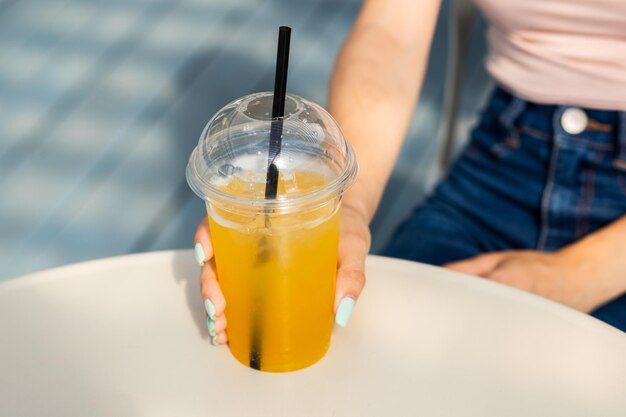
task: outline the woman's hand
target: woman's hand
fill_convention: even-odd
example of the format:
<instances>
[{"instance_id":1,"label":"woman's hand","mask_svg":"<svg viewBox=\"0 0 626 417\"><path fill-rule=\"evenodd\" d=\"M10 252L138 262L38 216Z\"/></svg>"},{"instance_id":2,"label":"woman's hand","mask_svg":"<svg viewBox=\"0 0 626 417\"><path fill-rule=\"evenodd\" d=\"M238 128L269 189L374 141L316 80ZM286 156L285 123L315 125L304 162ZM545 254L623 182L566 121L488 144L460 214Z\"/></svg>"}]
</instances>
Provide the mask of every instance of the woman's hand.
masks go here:
<instances>
[{"instance_id":1,"label":"woman's hand","mask_svg":"<svg viewBox=\"0 0 626 417\"><path fill-rule=\"evenodd\" d=\"M336 297L334 303L336 323L343 327L347 324L355 304L365 284L365 261L370 245L370 232L366 218L356 210L347 205L342 207L340 227ZM208 222L206 215L198 227L194 237L196 261L202 266L200 281L201 293L208 316L207 325L213 345L225 344L228 339L226 330L227 322L224 312L226 306L226 302L219 285L217 278Z\"/></svg>"},{"instance_id":2,"label":"woman's hand","mask_svg":"<svg viewBox=\"0 0 626 417\"><path fill-rule=\"evenodd\" d=\"M603 302L597 298L597 292L590 286L596 273L592 264L579 257L574 256L574 251L566 250L550 253L528 250L515 250L484 254L465 260L448 264L443 266L456 271L476 275L536 294L584 312L590 312Z\"/></svg>"}]
</instances>

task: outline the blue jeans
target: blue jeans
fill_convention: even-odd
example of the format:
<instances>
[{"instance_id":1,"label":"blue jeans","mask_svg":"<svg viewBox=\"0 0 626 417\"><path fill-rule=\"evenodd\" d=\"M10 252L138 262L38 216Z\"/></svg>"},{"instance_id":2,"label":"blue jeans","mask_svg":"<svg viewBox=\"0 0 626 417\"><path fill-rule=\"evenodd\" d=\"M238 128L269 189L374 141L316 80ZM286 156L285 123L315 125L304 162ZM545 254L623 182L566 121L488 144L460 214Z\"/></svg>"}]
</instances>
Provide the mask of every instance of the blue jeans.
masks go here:
<instances>
[{"instance_id":1,"label":"blue jeans","mask_svg":"<svg viewBox=\"0 0 626 417\"><path fill-rule=\"evenodd\" d=\"M383 255L407 259L437 265L470 257L486 252L514 249L557 250L610 223L626 213L626 113L584 109L588 119L587 128L580 134L570 134L562 127L561 118L567 106L541 105L522 100L501 89L496 89L472 132L470 143L434 192L398 229ZM626 294L592 312L594 316L626 332Z\"/></svg>"}]
</instances>

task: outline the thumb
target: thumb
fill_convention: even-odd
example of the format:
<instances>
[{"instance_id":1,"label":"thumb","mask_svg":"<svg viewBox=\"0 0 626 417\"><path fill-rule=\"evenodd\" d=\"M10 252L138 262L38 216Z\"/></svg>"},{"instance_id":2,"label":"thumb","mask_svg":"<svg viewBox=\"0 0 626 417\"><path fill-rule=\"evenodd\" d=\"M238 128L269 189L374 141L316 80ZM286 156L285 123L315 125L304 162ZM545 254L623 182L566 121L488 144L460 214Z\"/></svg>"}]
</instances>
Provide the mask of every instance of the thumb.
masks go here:
<instances>
[{"instance_id":1,"label":"thumb","mask_svg":"<svg viewBox=\"0 0 626 417\"><path fill-rule=\"evenodd\" d=\"M365 261L370 248L371 237L366 219L359 211L345 204L342 210L338 250L338 265L335 304L335 321L339 326L346 327L355 305L365 285Z\"/></svg>"},{"instance_id":2,"label":"thumb","mask_svg":"<svg viewBox=\"0 0 626 417\"><path fill-rule=\"evenodd\" d=\"M365 271L365 260L367 256L369 246L369 242L356 235L345 234L340 237L335 304L335 322L342 327L346 326L350 318L353 309L365 285L366 280Z\"/></svg>"},{"instance_id":3,"label":"thumb","mask_svg":"<svg viewBox=\"0 0 626 417\"><path fill-rule=\"evenodd\" d=\"M442 265L446 268L456 271L472 275L485 276L490 274L509 253L505 251L483 254L464 260Z\"/></svg>"},{"instance_id":4,"label":"thumb","mask_svg":"<svg viewBox=\"0 0 626 417\"><path fill-rule=\"evenodd\" d=\"M366 279L364 269L364 260L363 266L355 267L339 267L337 274L337 285L335 303L335 322L342 327L346 326L349 320L356 302L364 287Z\"/></svg>"}]
</instances>

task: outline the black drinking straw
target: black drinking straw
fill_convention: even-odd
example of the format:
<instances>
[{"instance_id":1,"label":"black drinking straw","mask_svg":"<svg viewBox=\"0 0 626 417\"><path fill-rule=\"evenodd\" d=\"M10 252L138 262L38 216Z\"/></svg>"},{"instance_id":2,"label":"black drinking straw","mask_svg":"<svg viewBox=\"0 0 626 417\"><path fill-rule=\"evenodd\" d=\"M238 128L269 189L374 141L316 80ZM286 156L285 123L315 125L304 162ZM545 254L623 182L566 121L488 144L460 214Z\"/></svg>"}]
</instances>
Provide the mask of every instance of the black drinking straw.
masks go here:
<instances>
[{"instance_id":1,"label":"black drinking straw","mask_svg":"<svg viewBox=\"0 0 626 417\"><path fill-rule=\"evenodd\" d=\"M275 199L277 195L279 172L278 168L275 162L281 150L284 111L285 106L291 27L280 26L279 31L277 57L274 89L268 158L268 163L266 175L265 195L265 199ZM249 364L251 368L261 370L261 321L257 311L257 315L253 316L251 326L251 336L250 357ZM261 259L265 257L267 250L267 242L263 241L260 245ZM265 222L267 227L269 227L269 216L266 214Z\"/></svg>"},{"instance_id":2,"label":"black drinking straw","mask_svg":"<svg viewBox=\"0 0 626 417\"><path fill-rule=\"evenodd\" d=\"M281 26L279 32L275 79L272 112L272 118L268 158L268 165L266 178L265 199L271 199L276 198L277 194L278 178L278 170L275 161L281 150L283 123L286 95L290 39L291 27Z\"/></svg>"}]
</instances>

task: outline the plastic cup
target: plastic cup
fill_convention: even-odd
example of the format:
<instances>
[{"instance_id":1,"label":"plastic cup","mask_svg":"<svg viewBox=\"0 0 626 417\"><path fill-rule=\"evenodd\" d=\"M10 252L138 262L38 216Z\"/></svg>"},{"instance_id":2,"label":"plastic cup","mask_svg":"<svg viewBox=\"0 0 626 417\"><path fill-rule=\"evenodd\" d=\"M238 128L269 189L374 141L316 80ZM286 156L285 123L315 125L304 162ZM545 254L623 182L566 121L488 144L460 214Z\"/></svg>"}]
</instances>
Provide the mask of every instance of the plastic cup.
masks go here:
<instances>
[{"instance_id":1,"label":"plastic cup","mask_svg":"<svg viewBox=\"0 0 626 417\"><path fill-rule=\"evenodd\" d=\"M187 180L192 190L206 202L218 279L227 303L226 310L230 351L239 362L256 369L272 372L287 372L307 367L322 358L328 349L334 318L333 307L335 292L341 195L357 176L357 165L354 153L331 116L320 106L303 98L288 94L285 103L285 115L282 119L282 143L280 153L273 161L268 161L273 93L268 92L249 95L232 102L220 110L207 124L187 165ZM278 192L275 199L265 198L266 175L269 162L274 162L279 171Z\"/></svg>"}]
</instances>

